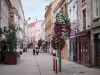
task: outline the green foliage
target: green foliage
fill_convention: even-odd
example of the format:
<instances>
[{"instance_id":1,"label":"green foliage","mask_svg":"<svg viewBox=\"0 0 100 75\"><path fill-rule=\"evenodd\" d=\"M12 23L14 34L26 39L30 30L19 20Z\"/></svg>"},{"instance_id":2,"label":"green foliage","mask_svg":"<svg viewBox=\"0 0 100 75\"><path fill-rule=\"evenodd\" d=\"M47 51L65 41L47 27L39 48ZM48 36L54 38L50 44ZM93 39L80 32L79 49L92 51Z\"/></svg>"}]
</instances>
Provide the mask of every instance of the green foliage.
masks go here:
<instances>
[{"instance_id":1,"label":"green foliage","mask_svg":"<svg viewBox=\"0 0 100 75\"><path fill-rule=\"evenodd\" d=\"M54 34L51 41L51 45L53 49L59 51L57 50L62 50L64 48L65 44L65 40L64 39L60 39L56 36Z\"/></svg>"},{"instance_id":2,"label":"green foliage","mask_svg":"<svg viewBox=\"0 0 100 75\"><path fill-rule=\"evenodd\" d=\"M38 40L38 44L37 44L39 48L40 48L42 44L42 40L40 40L42 39Z\"/></svg>"},{"instance_id":3,"label":"green foliage","mask_svg":"<svg viewBox=\"0 0 100 75\"><path fill-rule=\"evenodd\" d=\"M65 24L70 25L71 23L69 17L68 19L68 14L65 14L61 12L59 12L56 17L56 24L60 25Z\"/></svg>"},{"instance_id":4,"label":"green foliage","mask_svg":"<svg viewBox=\"0 0 100 75\"><path fill-rule=\"evenodd\" d=\"M17 32L18 30L16 26L14 25L9 25L9 30L5 33L6 37L6 41L8 48L9 52L15 52L15 51L17 47Z\"/></svg>"}]
</instances>

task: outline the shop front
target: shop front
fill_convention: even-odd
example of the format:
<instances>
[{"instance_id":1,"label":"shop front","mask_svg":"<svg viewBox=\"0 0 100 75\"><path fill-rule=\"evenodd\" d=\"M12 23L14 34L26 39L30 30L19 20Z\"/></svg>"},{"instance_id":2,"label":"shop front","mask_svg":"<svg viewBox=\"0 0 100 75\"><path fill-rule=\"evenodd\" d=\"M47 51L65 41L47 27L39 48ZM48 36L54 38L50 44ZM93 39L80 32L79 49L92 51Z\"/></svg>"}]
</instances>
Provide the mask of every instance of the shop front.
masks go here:
<instances>
[{"instance_id":1,"label":"shop front","mask_svg":"<svg viewBox=\"0 0 100 75\"><path fill-rule=\"evenodd\" d=\"M96 62L96 67L100 68L100 33L98 33L94 35L94 40L95 46L94 44L95 54L95 62L96 60L95 64Z\"/></svg>"},{"instance_id":2,"label":"shop front","mask_svg":"<svg viewBox=\"0 0 100 75\"><path fill-rule=\"evenodd\" d=\"M77 62L77 41L76 37L72 37L71 39L70 37L70 43L69 41L70 45L68 46L70 46L69 51L69 60Z\"/></svg>"},{"instance_id":3,"label":"shop front","mask_svg":"<svg viewBox=\"0 0 100 75\"><path fill-rule=\"evenodd\" d=\"M77 39L77 63L84 65L88 67L91 67L91 50L90 45L91 47L90 43L91 45L90 40L90 31L84 31L82 32L81 32L76 35Z\"/></svg>"}]
</instances>

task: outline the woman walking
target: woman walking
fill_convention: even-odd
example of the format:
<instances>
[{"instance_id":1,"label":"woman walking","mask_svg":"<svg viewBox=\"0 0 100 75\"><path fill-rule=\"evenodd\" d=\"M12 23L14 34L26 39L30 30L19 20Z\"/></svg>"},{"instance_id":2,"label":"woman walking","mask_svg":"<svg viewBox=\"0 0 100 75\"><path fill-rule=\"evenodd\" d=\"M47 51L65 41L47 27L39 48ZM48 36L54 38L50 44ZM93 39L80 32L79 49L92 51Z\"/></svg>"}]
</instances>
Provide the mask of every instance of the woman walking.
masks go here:
<instances>
[{"instance_id":1,"label":"woman walking","mask_svg":"<svg viewBox=\"0 0 100 75\"><path fill-rule=\"evenodd\" d=\"M39 48L36 48L36 54L38 55L39 52Z\"/></svg>"}]
</instances>

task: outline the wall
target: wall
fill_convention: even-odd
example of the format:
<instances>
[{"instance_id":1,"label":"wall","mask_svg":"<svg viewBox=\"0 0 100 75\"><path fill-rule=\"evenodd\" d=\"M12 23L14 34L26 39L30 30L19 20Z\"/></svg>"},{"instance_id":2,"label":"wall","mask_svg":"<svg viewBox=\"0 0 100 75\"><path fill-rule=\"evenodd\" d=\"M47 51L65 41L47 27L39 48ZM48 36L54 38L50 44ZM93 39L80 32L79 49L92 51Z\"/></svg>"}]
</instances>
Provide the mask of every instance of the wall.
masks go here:
<instances>
[{"instance_id":1,"label":"wall","mask_svg":"<svg viewBox=\"0 0 100 75\"><path fill-rule=\"evenodd\" d=\"M21 36L18 38L23 39L24 37L24 32L23 34L24 30L24 25L25 21L23 8L22 5L21 0L10 0L12 4L13 7L15 7L18 13L19 19L19 25L18 26L23 30L21 31L20 31L19 35Z\"/></svg>"},{"instance_id":2,"label":"wall","mask_svg":"<svg viewBox=\"0 0 100 75\"><path fill-rule=\"evenodd\" d=\"M35 43L36 44L41 37L41 24L44 22L42 20L38 20L28 25L28 37L29 43Z\"/></svg>"},{"instance_id":3,"label":"wall","mask_svg":"<svg viewBox=\"0 0 100 75\"><path fill-rule=\"evenodd\" d=\"M91 25L91 0L86 0L83 4L81 0L77 0L78 2L77 1L78 5L78 23L79 27L78 27L80 32L83 31L83 18L82 9L83 11L86 7L86 30L90 29Z\"/></svg>"},{"instance_id":4,"label":"wall","mask_svg":"<svg viewBox=\"0 0 100 75\"><path fill-rule=\"evenodd\" d=\"M96 64L96 55L95 51L96 53L95 47L95 43L94 38L95 40L94 36L95 34L100 33L100 17L99 19L100 15L100 0L97 1L99 1L98 3L99 5L98 6L99 10L98 8L99 11L98 12L99 15L98 16L94 16L94 13L97 13L95 10L96 10L94 4L94 0L92 0L92 20L91 33L91 37L92 51L92 63L94 67Z\"/></svg>"},{"instance_id":5,"label":"wall","mask_svg":"<svg viewBox=\"0 0 100 75\"><path fill-rule=\"evenodd\" d=\"M45 19L41 25L41 36L42 40L45 40Z\"/></svg>"},{"instance_id":6,"label":"wall","mask_svg":"<svg viewBox=\"0 0 100 75\"><path fill-rule=\"evenodd\" d=\"M41 20L37 21L36 22L36 36L35 39L37 43L40 38L41 40L41 24L44 22Z\"/></svg>"},{"instance_id":7,"label":"wall","mask_svg":"<svg viewBox=\"0 0 100 75\"><path fill-rule=\"evenodd\" d=\"M5 0L1 0L1 11L0 9L1 15L1 25L0 23L1 27L2 29L4 26L8 26L9 22L9 9L7 3L6 4Z\"/></svg>"},{"instance_id":8,"label":"wall","mask_svg":"<svg viewBox=\"0 0 100 75\"><path fill-rule=\"evenodd\" d=\"M47 38L51 33L51 11L52 13L51 8L52 4L51 3L47 6L49 7L46 7L45 16L45 26L46 36L46 40Z\"/></svg>"},{"instance_id":9,"label":"wall","mask_svg":"<svg viewBox=\"0 0 100 75\"><path fill-rule=\"evenodd\" d=\"M68 15L70 19L71 23L75 20L77 20L77 2L76 1L78 0L72 0L70 3L70 0L69 0L68 5ZM75 7L75 8L74 9L74 7ZM71 11L71 12L70 13L70 11Z\"/></svg>"}]
</instances>

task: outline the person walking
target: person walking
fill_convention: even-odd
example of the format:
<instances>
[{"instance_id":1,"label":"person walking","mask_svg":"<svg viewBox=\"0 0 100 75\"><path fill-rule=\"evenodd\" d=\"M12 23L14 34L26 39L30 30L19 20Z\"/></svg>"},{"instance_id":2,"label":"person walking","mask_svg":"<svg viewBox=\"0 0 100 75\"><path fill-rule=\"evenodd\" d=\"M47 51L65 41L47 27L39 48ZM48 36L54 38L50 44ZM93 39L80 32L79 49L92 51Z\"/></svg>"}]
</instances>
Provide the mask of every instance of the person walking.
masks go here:
<instances>
[{"instance_id":1,"label":"person walking","mask_svg":"<svg viewBox=\"0 0 100 75\"><path fill-rule=\"evenodd\" d=\"M39 52L39 48L36 48L36 54L38 55Z\"/></svg>"},{"instance_id":2,"label":"person walking","mask_svg":"<svg viewBox=\"0 0 100 75\"><path fill-rule=\"evenodd\" d=\"M35 55L35 47L33 50L33 55Z\"/></svg>"}]
</instances>

